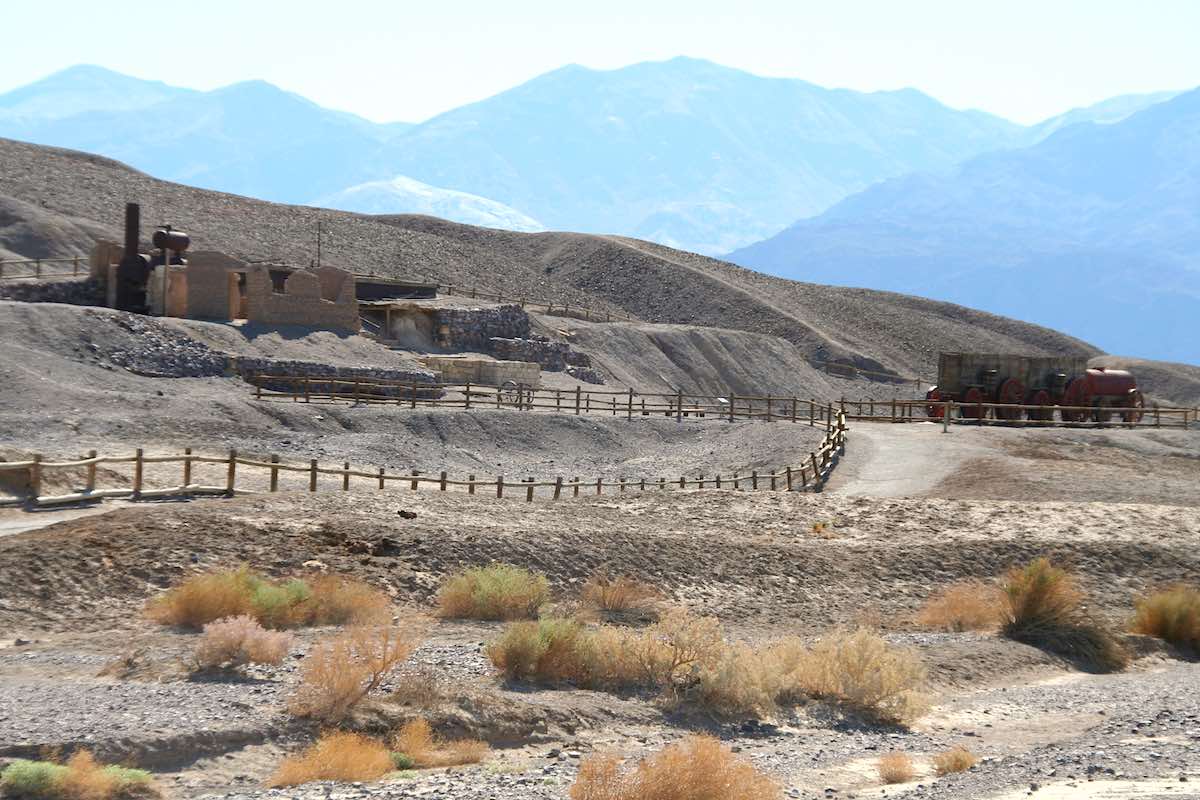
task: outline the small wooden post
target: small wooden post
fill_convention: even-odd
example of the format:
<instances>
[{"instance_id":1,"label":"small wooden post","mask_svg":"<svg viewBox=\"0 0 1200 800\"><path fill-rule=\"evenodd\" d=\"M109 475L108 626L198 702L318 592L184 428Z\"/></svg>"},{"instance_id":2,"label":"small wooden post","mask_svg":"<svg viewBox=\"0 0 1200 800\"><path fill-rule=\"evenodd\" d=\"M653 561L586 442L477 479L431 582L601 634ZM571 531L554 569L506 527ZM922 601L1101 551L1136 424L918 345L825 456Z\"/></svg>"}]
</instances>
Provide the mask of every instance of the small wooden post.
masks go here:
<instances>
[{"instance_id":1,"label":"small wooden post","mask_svg":"<svg viewBox=\"0 0 1200 800\"><path fill-rule=\"evenodd\" d=\"M660 491L665 491L666 487L666 483L665 478L660 477L658 482Z\"/></svg>"},{"instance_id":2,"label":"small wooden post","mask_svg":"<svg viewBox=\"0 0 1200 800\"><path fill-rule=\"evenodd\" d=\"M78 256L73 258L73 268L72 275L76 277L79 273L79 265L80 260Z\"/></svg>"},{"instance_id":3,"label":"small wooden post","mask_svg":"<svg viewBox=\"0 0 1200 800\"><path fill-rule=\"evenodd\" d=\"M729 413L729 421L732 422L735 420L736 396L731 391L729 394L729 404L730 408Z\"/></svg>"},{"instance_id":4,"label":"small wooden post","mask_svg":"<svg viewBox=\"0 0 1200 800\"><path fill-rule=\"evenodd\" d=\"M679 485L681 489L685 489L686 487L686 481L685 476L681 476L679 480Z\"/></svg>"},{"instance_id":5,"label":"small wooden post","mask_svg":"<svg viewBox=\"0 0 1200 800\"><path fill-rule=\"evenodd\" d=\"M577 476L573 478L573 497L579 497L580 491L580 478Z\"/></svg>"},{"instance_id":6,"label":"small wooden post","mask_svg":"<svg viewBox=\"0 0 1200 800\"><path fill-rule=\"evenodd\" d=\"M469 410L471 406L471 385L468 380L465 385L464 398L464 409Z\"/></svg>"},{"instance_id":7,"label":"small wooden post","mask_svg":"<svg viewBox=\"0 0 1200 800\"><path fill-rule=\"evenodd\" d=\"M740 489L740 480L738 472L734 472L733 477L733 488L736 490Z\"/></svg>"},{"instance_id":8,"label":"small wooden post","mask_svg":"<svg viewBox=\"0 0 1200 800\"><path fill-rule=\"evenodd\" d=\"M261 379L257 376L253 376L255 383L255 400L262 400L262 383Z\"/></svg>"},{"instance_id":9,"label":"small wooden post","mask_svg":"<svg viewBox=\"0 0 1200 800\"><path fill-rule=\"evenodd\" d=\"M810 453L813 473L814 475L814 483L818 481L820 477L820 469L817 458L816 452Z\"/></svg>"},{"instance_id":10,"label":"small wooden post","mask_svg":"<svg viewBox=\"0 0 1200 800\"><path fill-rule=\"evenodd\" d=\"M556 477L553 498L554 500L560 499L563 483L563 478L560 476Z\"/></svg>"},{"instance_id":11,"label":"small wooden post","mask_svg":"<svg viewBox=\"0 0 1200 800\"><path fill-rule=\"evenodd\" d=\"M752 477L751 475L752 484L751 488L757 491L758 487L758 475L757 470L752 470Z\"/></svg>"},{"instance_id":12,"label":"small wooden post","mask_svg":"<svg viewBox=\"0 0 1200 800\"><path fill-rule=\"evenodd\" d=\"M91 463L87 465L86 472L87 475L85 487L86 492L90 493L95 490L96 478L96 464ZM96 450L90 450L87 455L88 460L96 458L98 454Z\"/></svg>"},{"instance_id":13,"label":"small wooden post","mask_svg":"<svg viewBox=\"0 0 1200 800\"><path fill-rule=\"evenodd\" d=\"M1155 421L1154 426L1157 428L1161 426L1160 409L1157 402L1154 407L1154 413Z\"/></svg>"},{"instance_id":14,"label":"small wooden post","mask_svg":"<svg viewBox=\"0 0 1200 800\"><path fill-rule=\"evenodd\" d=\"M624 493L626 490L626 480L623 476L618 478L619 488L619 493Z\"/></svg>"},{"instance_id":15,"label":"small wooden post","mask_svg":"<svg viewBox=\"0 0 1200 800\"><path fill-rule=\"evenodd\" d=\"M896 399L894 396L891 400L891 422L896 424L897 418L897 406Z\"/></svg>"},{"instance_id":16,"label":"small wooden post","mask_svg":"<svg viewBox=\"0 0 1200 800\"><path fill-rule=\"evenodd\" d=\"M378 467L378 489L382 490L385 489L385 467Z\"/></svg>"},{"instance_id":17,"label":"small wooden post","mask_svg":"<svg viewBox=\"0 0 1200 800\"><path fill-rule=\"evenodd\" d=\"M952 400L946 400L943 407L943 433L948 433L948 428L952 410Z\"/></svg>"},{"instance_id":18,"label":"small wooden post","mask_svg":"<svg viewBox=\"0 0 1200 800\"><path fill-rule=\"evenodd\" d=\"M596 494L601 496L602 492L602 476L597 478L596 487Z\"/></svg>"},{"instance_id":19,"label":"small wooden post","mask_svg":"<svg viewBox=\"0 0 1200 800\"><path fill-rule=\"evenodd\" d=\"M633 409L633 398L634 392L632 388L629 388L628 394L627 413L627 419L632 419Z\"/></svg>"},{"instance_id":20,"label":"small wooden post","mask_svg":"<svg viewBox=\"0 0 1200 800\"><path fill-rule=\"evenodd\" d=\"M772 410L773 401L772 397L768 395L766 402L767 402L766 411L766 418L767 422L773 421L773 408Z\"/></svg>"},{"instance_id":21,"label":"small wooden post","mask_svg":"<svg viewBox=\"0 0 1200 800\"><path fill-rule=\"evenodd\" d=\"M776 474L773 469L770 475L770 489L773 491L777 489L776 478Z\"/></svg>"},{"instance_id":22,"label":"small wooden post","mask_svg":"<svg viewBox=\"0 0 1200 800\"><path fill-rule=\"evenodd\" d=\"M32 464L29 471L29 482L31 498L36 504L41 495L42 487L42 456L39 452L32 455Z\"/></svg>"},{"instance_id":23,"label":"small wooden post","mask_svg":"<svg viewBox=\"0 0 1200 800\"><path fill-rule=\"evenodd\" d=\"M355 375L353 379L353 400L355 404L360 403L360 376Z\"/></svg>"},{"instance_id":24,"label":"small wooden post","mask_svg":"<svg viewBox=\"0 0 1200 800\"><path fill-rule=\"evenodd\" d=\"M785 469L786 486L788 491L793 491L793 481L792 470L790 466Z\"/></svg>"},{"instance_id":25,"label":"small wooden post","mask_svg":"<svg viewBox=\"0 0 1200 800\"><path fill-rule=\"evenodd\" d=\"M526 498L527 502L532 502L534 497L534 478L526 478L529 484L527 488Z\"/></svg>"},{"instance_id":26,"label":"small wooden post","mask_svg":"<svg viewBox=\"0 0 1200 800\"><path fill-rule=\"evenodd\" d=\"M476 477L473 473L468 476L468 494L475 495L475 483Z\"/></svg>"},{"instance_id":27,"label":"small wooden post","mask_svg":"<svg viewBox=\"0 0 1200 800\"><path fill-rule=\"evenodd\" d=\"M644 492L646 487L646 481L644 476L639 479L639 490Z\"/></svg>"},{"instance_id":28,"label":"small wooden post","mask_svg":"<svg viewBox=\"0 0 1200 800\"><path fill-rule=\"evenodd\" d=\"M722 483L720 474L715 474L715 489L722 489Z\"/></svg>"},{"instance_id":29,"label":"small wooden post","mask_svg":"<svg viewBox=\"0 0 1200 800\"><path fill-rule=\"evenodd\" d=\"M187 488L192 484L192 459L191 461L192 448L189 447L184 450L183 469L183 487L186 493Z\"/></svg>"},{"instance_id":30,"label":"small wooden post","mask_svg":"<svg viewBox=\"0 0 1200 800\"><path fill-rule=\"evenodd\" d=\"M496 485L497 489L497 498L503 498L504 480L503 474L497 477Z\"/></svg>"},{"instance_id":31,"label":"small wooden post","mask_svg":"<svg viewBox=\"0 0 1200 800\"><path fill-rule=\"evenodd\" d=\"M35 277L39 279L41 278L42 271L41 266L41 259L35 259Z\"/></svg>"},{"instance_id":32,"label":"small wooden post","mask_svg":"<svg viewBox=\"0 0 1200 800\"><path fill-rule=\"evenodd\" d=\"M809 409L810 411L809 416L810 426L815 426L815 400L811 399L809 401Z\"/></svg>"},{"instance_id":33,"label":"small wooden post","mask_svg":"<svg viewBox=\"0 0 1200 800\"><path fill-rule=\"evenodd\" d=\"M349 491L350 476L349 472L350 466L349 461L345 461L343 466L342 487L343 491Z\"/></svg>"},{"instance_id":34,"label":"small wooden post","mask_svg":"<svg viewBox=\"0 0 1200 800\"><path fill-rule=\"evenodd\" d=\"M411 482L411 491L417 491L419 486L419 481L415 478L420 474L418 470L414 469L411 472L412 479Z\"/></svg>"},{"instance_id":35,"label":"small wooden post","mask_svg":"<svg viewBox=\"0 0 1200 800\"><path fill-rule=\"evenodd\" d=\"M795 396L791 400L791 422L793 423L797 422L797 412L798 400Z\"/></svg>"},{"instance_id":36,"label":"small wooden post","mask_svg":"<svg viewBox=\"0 0 1200 800\"><path fill-rule=\"evenodd\" d=\"M800 469L801 487L806 487L808 482L805 467L802 465Z\"/></svg>"},{"instance_id":37,"label":"small wooden post","mask_svg":"<svg viewBox=\"0 0 1200 800\"><path fill-rule=\"evenodd\" d=\"M557 389L555 391L555 409L556 413L561 412L561 390Z\"/></svg>"},{"instance_id":38,"label":"small wooden post","mask_svg":"<svg viewBox=\"0 0 1200 800\"><path fill-rule=\"evenodd\" d=\"M581 413L581 388L578 384L575 390L575 414L578 415Z\"/></svg>"},{"instance_id":39,"label":"small wooden post","mask_svg":"<svg viewBox=\"0 0 1200 800\"><path fill-rule=\"evenodd\" d=\"M280 458L278 454L271 454L271 462L273 466L270 468L270 480L269 491L273 493L278 491L278 483L279 471L277 466L274 466L280 463Z\"/></svg>"},{"instance_id":40,"label":"small wooden post","mask_svg":"<svg viewBox=\"0 0 1200 800\"><path fill-rule=\"evenodd\" d=\"M318 464L316 459L310 460L309 477L309 492L317 492L318 468Z\"/></svg>"},{"instance_id":41,"label":"small wooden post","mask_svg":"<svg viewBox=\"0 0 1200 800\"><path fill-rule=\"evenodd\" d=\"M677 398L676 421L681 423L682 417L683 393L681 388L677 392Z\"/></svg>"},{"instance_id":42,"label":"small wooden post","mask_svg":"<svg viewBox=\"0 0 1200 800\"><path fill-rule=\"evenodd\" d=\"M229 452L228 462L226 488L226 496L233 497L235 493L236 470L237 464L237 451L232 449ZM139 462L141 461L140 452L139 450ZM140 491L140 485L136 488Z\"/></svg>"},{"instance_id":43,"label":"small wooden post","mask_svg":"<svg viewBox=\"0 0 1200 800\"><path fill-rule=\"evenodd\" d=\"M440 491L445 492L447 489L447 471L441 471L440 474L439 487Z\"/></svg>"},{"instance_id":44,"label":"small wooden post","mask_svg":"<svg viewBox=\"0 0 1200 800\"><path fill-rule=\"evenodd\" d=\"M310 383L310 378L306 375L303 380L304 394L304 400L307 404L311 402Z\"/></svg>"}]
</instances>

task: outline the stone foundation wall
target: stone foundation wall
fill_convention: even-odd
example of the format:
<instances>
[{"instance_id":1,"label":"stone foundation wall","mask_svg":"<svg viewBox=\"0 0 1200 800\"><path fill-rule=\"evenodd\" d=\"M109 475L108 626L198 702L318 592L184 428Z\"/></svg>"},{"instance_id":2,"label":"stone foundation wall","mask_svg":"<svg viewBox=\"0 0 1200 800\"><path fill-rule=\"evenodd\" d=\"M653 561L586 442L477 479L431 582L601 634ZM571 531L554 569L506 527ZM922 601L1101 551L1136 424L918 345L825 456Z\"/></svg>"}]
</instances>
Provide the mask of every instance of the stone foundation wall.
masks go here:
<instances>
[{"instance_id":1,"label":"stone foundation wall","mask_svg":"<svg viewBox=\"0 0 1200 800\"><path fill-rule=\"evenodd\" d=\"M529 318L519 305L510 304L486 308L440 308L436 310L435 332L439 339L444 339L444 345L453 349L487 352L489 340L496 337L505 338L524 338L529 336L530 328Z\"/></svg>"},{"instance_id":2,"label":"stone foundation wall","mask_svg":"<svg viewBox=\"0 0 1200 800\"><path fill-rule=\"evenodd\" d=\"M506 338L494 337L489 340L487 351L498 358L538 363L544 370L551 372L566 372L581 381L594 384L604 384L603 378L591 365L591 361L588 355L573 350L569 344L562 342L555 342L541 336L532 336L528 338Z\"/></svg>"},{"instance_id":3,"label":"stone foundation wall","mask_svg":"<svg viewBox=\"0 0 1200 800\"><path fill-rule=\"evenodd\" d=\"M538 364L524 361L496 361L488 359L457 356L429 356L422 359L426 365L440 373L440 379L443 383L454 384L470 383L483 385L498 386L508 382L535 387L539 385L541 371Z\"/></svg>"},{"instance_id":4,"label":"stone foundation wall","mask_svg":"<svg viewBox=\"0 0 1200 800\"><path fill-rule=\"evenodd\" d=\"M248 381L273 391L302 391L303 387L295 382L275 381L258 377L263 375L284 374L291 376L307 376L312 379L327 378L399 381L417 385L417 397L422 398L441 398L445 392L434 385L438 382L438 375L431 370L413 369L394 369L375 367L350 367L311 362L249 357L233 358L235 372ZM391 397L410 397L412 392L411 386L379 387L364 387L360 388L363 395ZM335 384L323 383L318 380L309 380L309 390L313 392L333 392ZM344 385L337 385L336 391L343 393L353 390Z\"/></svg>"},{"instance_id":5,"label":"stone foundation wall","mask_svg":"<svg viewBox=\"0 0 1200 800\"><path fill-rule=\"evenodd\" d=\"M78 280L35 282L10 282L0 283L0 299L27 302L35 302L58 303L87 306L105 306L104 284L99 279Z\"/></svg>"}]
</instances>

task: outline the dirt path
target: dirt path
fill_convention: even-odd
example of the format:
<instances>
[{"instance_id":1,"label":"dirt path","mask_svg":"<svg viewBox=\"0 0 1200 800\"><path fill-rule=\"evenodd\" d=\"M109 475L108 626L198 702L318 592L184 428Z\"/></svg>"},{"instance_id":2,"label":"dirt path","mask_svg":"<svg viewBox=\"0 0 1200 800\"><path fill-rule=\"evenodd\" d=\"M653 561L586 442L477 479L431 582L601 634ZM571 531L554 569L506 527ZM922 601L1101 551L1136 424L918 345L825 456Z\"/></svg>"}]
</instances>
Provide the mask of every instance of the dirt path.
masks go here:
<instances>
[{"instance_id":1,"label":"dirt path","mask_svg":"<svg viewBox=\"0 0 1200 800\"><path fill-rule=\"evenodd\" d=\"M956 471L974 459L994 455L994 451L954 430L944 435L940 425L929 423L897 425L888 424L860 423L852 426L846 453L839 463L826 487L826 492L851 496L892 497L925 495Z\"/></svg>"},{"instance_id":2,"label":"dirt path","mask_svg":"<svg viewBox=\"0 0 1200 800\"><path fill-rule=\"evenodd\" d=\"M21 509L0 509L0 537L38 530L60 522L108 513L127 504L109 502L86 507L74 507L66 509L50 509L42 511L28 511Z\"/></svg>"}]
</instances>

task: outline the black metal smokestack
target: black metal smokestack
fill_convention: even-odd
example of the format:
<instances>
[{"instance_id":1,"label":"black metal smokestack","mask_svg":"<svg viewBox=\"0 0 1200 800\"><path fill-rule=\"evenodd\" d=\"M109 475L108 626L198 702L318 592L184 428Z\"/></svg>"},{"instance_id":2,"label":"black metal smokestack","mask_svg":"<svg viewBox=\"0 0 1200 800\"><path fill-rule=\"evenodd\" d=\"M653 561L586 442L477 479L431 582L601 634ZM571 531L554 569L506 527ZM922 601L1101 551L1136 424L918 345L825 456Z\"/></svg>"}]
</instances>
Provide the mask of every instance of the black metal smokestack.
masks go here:
<instances>
[{"instance_id":1,"label":"black metal smokestack","mask_svg":"<svg viewBox=\"0 0 1200 800\"><path fill-rule=\"evenodd\" d=\"M136 203L126 203L124 254L117 271L117 281L115 297L115 305L117 309L136 313L148 313L147 300L147 283L149 275L149 264L147 259L138 253L140 234L140 206Z\"/></svg>"},{"instance_id":2,"label":"black metal smokestack","mask_svg":"<svg viewBox=\"0 0 1200 800\"><path fill-rule=\"evenodd\" d=\"M125 214L124 243L124 254L126 258L138 252L140 233L140 206L136 203L127 203Z\"/></svg>"}]
</instances>

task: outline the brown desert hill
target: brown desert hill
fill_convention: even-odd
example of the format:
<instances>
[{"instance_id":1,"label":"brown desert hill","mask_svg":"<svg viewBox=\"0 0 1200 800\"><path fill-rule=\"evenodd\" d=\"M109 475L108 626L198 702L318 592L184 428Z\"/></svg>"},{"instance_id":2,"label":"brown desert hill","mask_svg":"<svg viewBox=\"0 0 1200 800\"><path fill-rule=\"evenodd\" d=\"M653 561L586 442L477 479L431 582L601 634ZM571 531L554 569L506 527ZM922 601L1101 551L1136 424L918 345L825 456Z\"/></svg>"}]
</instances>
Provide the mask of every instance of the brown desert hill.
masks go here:
<instances>
[{"instance_id":1,"label":"brown desert hill","mask_svg":"<svg viewBox=\"0 0 1200 800\"><path fill-rule=\"evenodd\" d=\"M285 206L158 180L114 161L88 154L0 139L0 195L66 218L91 222L79 236L117 238L125 201L140 201L146 227L165 221L189 232L197 249L219 249L246 259L277 259L305 265L315 257L317 223L321 222L323 260L361 272L427 278L458 286L474 285L515 297L543 298L629 313L648 322L702 325L774 335L794 344L812 362L834 359L931 379L939 350L1099 355L1094 347L1056 331L957 306L898 294L799 283L759 274L724 262L632 239L567 233L523 234L472 227L419 216L373 217L301 206ZM10 240L0 238L0 247L10 247Z\"/></svg>"}]
</instances>

